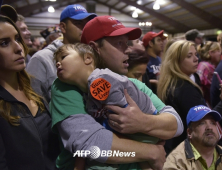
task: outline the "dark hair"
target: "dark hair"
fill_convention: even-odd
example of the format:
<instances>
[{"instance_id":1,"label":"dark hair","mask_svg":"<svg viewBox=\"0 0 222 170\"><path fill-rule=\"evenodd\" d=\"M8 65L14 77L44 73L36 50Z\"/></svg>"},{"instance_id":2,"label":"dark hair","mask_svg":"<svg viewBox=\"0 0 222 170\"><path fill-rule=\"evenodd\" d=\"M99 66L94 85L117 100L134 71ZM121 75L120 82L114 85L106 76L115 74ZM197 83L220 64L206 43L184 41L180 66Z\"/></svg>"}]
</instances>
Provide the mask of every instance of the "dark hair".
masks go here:
<instances>
[{"instance_id":1,"label":"dark hair","mask_svg":"<svg viewBox=\"0 0 222 170\"><path fill-rule=\"evenodd\" d=\"M45 107L42 101L42 97L35 93L31 86L30 76L29 76L25 70L25 69L22 70L18 72L17 71L17 76L20 88L23 90L26 96L29 100L32 100L37 103L41 110L42 112L45 108ZM20 116L18 116L11 114L11 103L2 99L0 99L0 116L4 118L6 120L12 125L14 126L18 126L19 124ZM19 30L15 24L10 18L0 15L0 22L7 23L11 24L16 30L19 36L20 41L20 45L21 45L24 51L24 55L26 56L28 52L28 48L24 42L22 38Z\"/></svg>"},{"instance_id":2,"label":"dark hair","mask_svg":"<svg viewBox=\"0 0 222 170\"><path fill-rule=\"evenodd\" d=\"M128 61L129 65L128 69L130 70L136 66L140 64L147 64L149 60L149 58L147 54L145 53L142 54L142 55L138 53L137 53L133 52L135 53L131 53L127 56L129 56L129 60Z\"/></svg>"},{"instance_id":3,"label":"dark hair","mask_svg":"<svg viewBox=\"0 0 222 170\"><path fill-rule=\"evenodd\" d=\"M70 18L66 18L61 21L59 22L64 22L66 25L67 23L69 19Z\"/></svg>"},{"instance_id":4,"label":"dark hair","mask_svg":"<svg viewBox=\"0 0 222 170\"><path fill-rule=\"evenodd\" d=\"M17 21L21 22L25 22L25 19L22 15L18 14L17 15Z\"/></svg>"},{"instance_id":5,"label":"dark hair","mask_svg":"<svg viewBox=\"0 0 222 170\"><path fill-rule=\"evenodd\" d=\"M155 41L156 37L154 37L154 38L150 40L154 45L155 43Z\"/></svg>"},{"instance_id":6,"label":"dark hair","mask_svg":"<svg viewBox=\"0 0 222 170\"><path fill-rule=\"evenodd\" d=\"M102 38L101 38L95 41L98 45L100 47L104 46L103 45L103 41L105 37L104 37Z\"/></svg>"},{"instance_id":7,"label":"dark hair","mask_svg":"<svg viewBox=\"0 0 222 170\"><path fill-rule=\"evenodd\" d=\"M154 38L150 40L155 46L155 38L157 37L154 37ZM147 50L149 48L150 48L149 42L145 48Z\"/></svg>"}]
</instances>

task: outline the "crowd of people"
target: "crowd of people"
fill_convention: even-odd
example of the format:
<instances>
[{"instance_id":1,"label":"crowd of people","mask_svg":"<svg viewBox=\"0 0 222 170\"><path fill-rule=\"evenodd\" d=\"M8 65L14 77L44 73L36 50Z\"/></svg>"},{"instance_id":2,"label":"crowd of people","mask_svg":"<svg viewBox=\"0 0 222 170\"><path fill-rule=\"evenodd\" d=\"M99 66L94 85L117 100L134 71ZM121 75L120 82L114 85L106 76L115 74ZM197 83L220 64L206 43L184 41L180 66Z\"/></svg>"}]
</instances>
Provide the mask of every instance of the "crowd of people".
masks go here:
<instances>
[{"instance_id":1,"label":"crowd of people","mask_svg":"<svg viewBox=\"0 0 222 170\"><path fill-rule=\"evenodd\" d=\"M0 149L0 170L7 170L114 170L142 170L213 169L218 170L222 169L222 146L220 141L222 133L221 125L222 103L221 81L218 77L222 78L221 43L222 35L218 35L218 42L210 41L203 42L204 34L195 29L186 32L183 40L167 40L162 31L158 32L148 32L142 37L142 32L140 28L127 28L116 18L112 16L98 16L94 13L88 13L84 7L78 4L69 5L62 11L58 25L42 30L41 34L47 41L42 49L38 39L32 38L25 21L24 17L18 14L13 7L6 5L1 6L0 25ZM131 156L114 156L115 151L123 153L135 153ZM28 48L32 48L32 53L28 53ZM112 153L102 155L102 151Z\"/></svg>"}]
</instances>

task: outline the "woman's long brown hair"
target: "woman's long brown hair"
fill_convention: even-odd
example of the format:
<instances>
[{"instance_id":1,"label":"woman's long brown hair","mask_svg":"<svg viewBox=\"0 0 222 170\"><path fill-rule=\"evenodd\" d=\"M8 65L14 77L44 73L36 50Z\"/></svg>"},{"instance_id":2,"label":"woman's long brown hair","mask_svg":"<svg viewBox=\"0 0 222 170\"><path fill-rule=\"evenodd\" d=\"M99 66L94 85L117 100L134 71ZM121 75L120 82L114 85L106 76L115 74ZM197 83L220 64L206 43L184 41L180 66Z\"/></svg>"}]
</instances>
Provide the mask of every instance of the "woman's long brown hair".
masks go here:
<instances>
[{"instance_id":1,"label":"woman's long brown hair","mask_svg":"<svg viewBox=\"0 0 222 170\"><path fill-rule=\"evenodd\" d=\"M31 100L33 100L40 108L42 112L45 108L44 103L43 105L42 97L35 93L31 86L30 76L28 74L25 70L23 70L19 72L18 71L17 75L19 86L23 91L28 99ZM12 115L11 103L2 99L0 99L0 116L7 120L10 124L14 126L18 126L19 124L20 116L16 115ZM21 44L22 45L24 52L25 57L28 53L28 48L25 44L17 27L13 21L7 17L0 15L0 22L6 23L6 22L10 24L15 28L18 33L21 43Z\"/></svg>"}]
</instances>

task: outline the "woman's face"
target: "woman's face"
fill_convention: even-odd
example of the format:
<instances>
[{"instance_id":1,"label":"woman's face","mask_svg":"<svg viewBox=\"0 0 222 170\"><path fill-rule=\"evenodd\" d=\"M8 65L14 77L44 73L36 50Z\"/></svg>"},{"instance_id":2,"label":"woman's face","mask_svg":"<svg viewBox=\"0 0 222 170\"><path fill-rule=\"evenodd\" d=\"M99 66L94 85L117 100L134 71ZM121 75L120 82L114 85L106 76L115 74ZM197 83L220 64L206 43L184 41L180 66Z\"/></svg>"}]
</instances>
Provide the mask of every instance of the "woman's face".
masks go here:
<instances>
[{"instance_id":1,"label":"woman's face","mask_svg":"<svg viewBox=\"0 0 222 170\"><path fill-rule=\"evenodd\" d=\"M25 60L24 51L20 39L21 41L21 38L16 30L10 23L6 22L0 22L0 71L7 71L7 73L10 71L15 71L17 72L22 70L25 69Z\"/></svg>"},{"instance_id":2,"label":"woman's face","mask_svg":"<svg viewBox=\"0 0 222 170\"><path fill-rule=\"evenodd\" d=\"M137 64L139 65L135 65L135 67L132 67L134 68L128 70L127 77L132 78L138 79L138 80L142 81L142 78L146 71L147 65L148 64Z\"/></svg>"},{"instance_id":3,"label":"woman's face","mask_svg":"<svg viewBox=\"0 0 222 170\"><path fill-rule=\"evenodd\" d=\"M218 65L221 59L221 51L219 50L215 50L213 51L209 51L209 54L211 58L211 63L215 65L216 67Z\"/></svg>"},{"instance_id":4,"label":"woman's face","mask_svg":"<svg viewBox=\"0 0 222 170\"><path fill-rule=\"evenodd\" d=\"M189 76L197 71L198 63L198 59L196 50L194 46L190 46L190 47L189 51L187 55L179 64L179 66L182 72L187 75Z\"/></svg>"}]
</instances>

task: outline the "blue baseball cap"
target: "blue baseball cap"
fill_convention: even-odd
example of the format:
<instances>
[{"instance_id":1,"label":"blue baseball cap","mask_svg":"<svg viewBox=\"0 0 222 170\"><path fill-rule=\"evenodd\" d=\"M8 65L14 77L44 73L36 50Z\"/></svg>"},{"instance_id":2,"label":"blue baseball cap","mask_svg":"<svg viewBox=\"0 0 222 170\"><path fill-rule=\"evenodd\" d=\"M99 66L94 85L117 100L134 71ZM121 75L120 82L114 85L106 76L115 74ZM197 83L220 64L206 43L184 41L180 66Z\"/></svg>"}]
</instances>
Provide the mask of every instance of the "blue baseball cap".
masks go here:
<instances>
[{"instance_id":1,"label":"blue baseball cap","mask_svg":"<svg viewBox=\"0 0 222 170\"><path fill-rule=\"evenodd\" d=\"M192 107L189 111L186 119L187 123L187 127L190 123L191 122L195 122L200 120L205 116L209 114L216 120L214 121L220 121L222 118L220 114L221 113L219 113L216 111L212 110L209 108L203 105L197 105L199 106Z\"/></svg>"},{"instance_id":2,"label":"blue baseball cap","mask_svg":"<svg viewBox=\"0 0 222 170\"><path fill-rule=\"evenodd\" d=\"M70 5L65 8L62 12L60 18L60 22L65 19L68 18L74 19L77 20L82 20L90 16L91 18L89 19L91 19L97 16L95 13L88 13L86 9L82 6L78 4L73 4L75 5Z\"/></svg>"}]
</instances>

